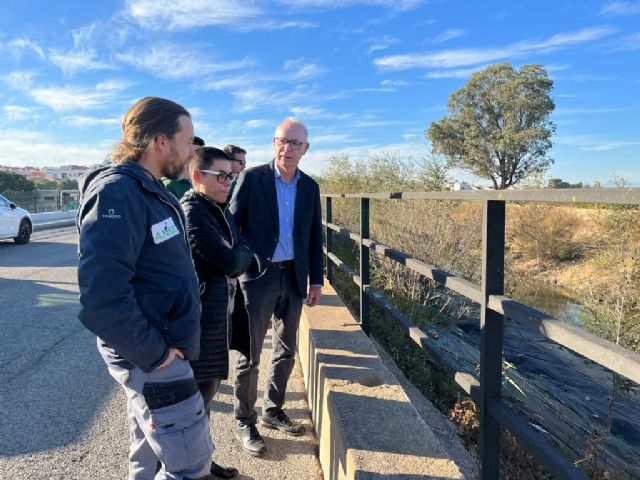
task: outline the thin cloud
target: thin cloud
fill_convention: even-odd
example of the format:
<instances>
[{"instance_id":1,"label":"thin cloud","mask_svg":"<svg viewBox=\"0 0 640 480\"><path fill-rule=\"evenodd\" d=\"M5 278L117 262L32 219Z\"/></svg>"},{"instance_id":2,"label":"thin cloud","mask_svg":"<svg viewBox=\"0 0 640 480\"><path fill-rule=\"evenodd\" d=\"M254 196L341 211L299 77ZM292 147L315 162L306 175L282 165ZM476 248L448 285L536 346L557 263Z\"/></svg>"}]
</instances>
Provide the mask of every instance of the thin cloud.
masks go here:
<instances>
[{"instance_id":1,"label":"thin cloud","mask_svg":"<svg viewBox=\"0 0 640 480\"><path fill-rule=\"evenodd\" d=\"M236 89L240 86L253 84L253 80L247 75L240 76L236 76L219 79L211 80L206 81L199 85L199 88L208 91L210 90L217 91L229 89Z\"/></svg>"},{"instance_id":2,"label":"thin cloud","mask_svg":"<svg viewBox=\"0 0 640 480\"><path fill-rule=\"evenodd\" d=\"M241 24L247 20L263 15L264 11L256 6L232 0L217 0L213 2L206 0L127 0L125 12L131 18L143 27L155 30L167 29L172 30L181 30L214 25L228 25Z\"/></svg>"},{"instance_id":3,"label":"thin cloud","mask_svg":"<svg viewBox=\"0 0 640 480\"><path fill-rule=\"evenodd\" d=\"M29 87L33 83L33 79L36 77L36 73L32 71L14 71L2 77L2 81L6 84L11 88L15 90L23 91Z\"/></svg>"},{"instance_id":4,"label":"thin cloud","mask_svg":"<svg viewBox=\"0 0 640 480\"><path fill-rule=\"evenodd\" d=\"M293 7L302 8L307 8L311 7L318 8L336 9L361 5L379 6L398 11L406 11L416 8L424 3L424 0L280 0L280 3Z\"/></svg>"},{"instance_id":5,"label":"thin cloud","mask_svg":"<svg viewBox=\"0 0 640 480\"><path fill-rule=\"evenodd\" d=\"M123 120L120 118L104 118L87 116L77 115L72 116L67 116L62 118L63 122L71 126L83 128L83 127L102 126L119 126Z\"/></svg>"},{"instance_id":6,"label":"thin cloud","mask_svg":"<svg viewBox=\"0 0 640 480\"><path fill-rule=\"evenodd\" d=\"M356 122L353 126L356 128L372 128L392 126L412 125L416 122L409 121L395 120L366 120Z\"/></svg>"},{"instance_id":7,"label":"thin cloud","mask_svg":"<svg viewBox=\"0 0 640 480\"><path fill-rule=\"evenodd\" d=\"M483 69L487 67L485 65L475 67L466 69L455 69L435 71L431 71L426 74L424 78L433 79L440 79L463 78L468 78L474 73Z\"/></svg>"},{"instance_id":8,"label":"thin cloud","mask_svg":"<svg viewBox=\"0 0 640 480\"><path fill-rule=\"evenodd\" d=\"M606 16L613 16L632 15L640 13L640 2L616 1L612 1L614 2L609 2L601 9L600 13Z\"/></svg>"},{"instance_id":9,"label":"thin cloud","mask_svg":"<svg viewBox=\"0 0 640 480\"><path fill-rule=\"evenodd\" d=\"M0 164L15 166L33 165L38 166L45 166L66 165L73 163L87 165L96 164L102 162L109 150L108 145L114 142L107 142L103 145L73 143L73 144L60 143L51 138L44 132L15 130L5 133L0 139Z\"/></svg>"},{"instance_id":10,"label":"thin cloud","mask_svg":"<svg viewBox=\"0 0 640 480\"><path fill-rule=\"evenodd\" d=\"M381 87L382 86L405 86L409 85L409 83L405 81L401 80L395 80L385 79L380 82Z\"/></svg>"},{"instance_id":11,"label":"thin cloud","mask_svg":"<svg viewBox=\"0 0 640 480\"><path fill-rule=\"evenodd\" d=\"M351 135L347 134L327 134L323 135L317 135L312 137L314 145L336 144L355 143L361 143L367 140L361 137L355 137Z\"/></svg>"},{"instance_id":12,"label":"thin cloud","mask_svg":"<svg viewBox=\"0 0 640 480\"><path fill-rule=\"evenodd\" d=\"M318 76L324 72L324 68L315 63L307 63L302 57L297 59L292 59L285 62L283 67L289 79L294 81L305 80Z\"/></svg>"},{"instance_id":13,"label":"thin cloud","mask_svg":"<svg viewBox=\"0 0 640 480\"><path fill-rule=\"evenodd\" d=\"M399 39L386 35L382 37L377 37L371 38L367 40L371 44L367 50L367 54L370 54L376 51L384 50L395 44L399 43Z\"/></svg>"},{"instance_id":14,"label":"thin cloud","mask_svg":"<svg viewBox=\"0 0 640 480\"><path fill-rule=\"evenodd\" d=\"M248 129L254 129L263 127L268 125L270 123L266 120L262 119L254 119L244 122L244 124Z\"/></svg>"},{"instance_id":15,"label":"thin cloud","mask_svg":"<svg viewBox=\"0 0 640 480\"><path fill-rule=\"evenodd\" d=\"M248 22L244 24L235 26L233 27L242 32L257 30L269 30L294 29L305 29L318 27L316 23L308 21L294 20L287 21L271 20L259 20L261 21Z\"/></svg>"},{"instance_id":16,"label":"thin cloud","mask_svg":"<svg viewBox=\"0 0 640 480\"><path fill-rule=\"evenodd\" d=\"M87 110L103 108L113 104L115 102L123 99L122 92L125 88L126 84L118 81L108 81L100 83L93 87L79 86L50 86L46 87L30 88L28 92L35 102L48 107L57 112L62 112L78 110Z\"/></svg>"},{"instance_id":17,"label":"thin cloud","mask_svg":"<svg viewBox=\"0 0 640 480\"><path fill-rule=\"evenodd\" d=\"M356 89L356 92L364 92L381 93L385 93L396 92L396 88L384 87L377 87L373 88L366 88Z\"/></svg>"},{"instance_id":18,"label":"thin cloud","mask_svg":"<svg viewBox=\"0 0 640 480\"><path fill-rule=\"evenodd\" d=\"M265 106L270 105L284 108L304 98L309 94L308 89L300 87L296 87L293 91L287 92L275 92L266 88L260 87L246 87L231 92L234 98L240 111L246 111L253 110L261 106Z\"/></svg>"},{"instance_id":19,"label":"thin cloud","mask_svg":"<svg viewBox=\"0 0 640 480\"><path fill-rule=\"evenodd\" d=\"M97 54L95 50L77 50L63 51L59 49L49 49L49 60L55 65L60 68L65 75L71 76L78 72L89 70L95 70L114 69L115 67L109 64L103 62L97 59Z\"/></svg>"},{"instance_id":20,"label":"thin cloud","mask_svg":"<svg viewBox=\"0 0 640 480\"><path fill-rule=\"evenodd\" d=\"M176 30L180 31L211 26L223 26L239 31L264 30L274 30L292 28L309 28L315 26L314 22L268 18L270 13L279 17L281 12L269 12L253 2L241 2L237 0L217 0L213 3L209 0L126 0L125 16L144 28L157 31L170 30Z\"/></svg>"},{"instance_id":21,"label":"thin cloud","mask_svg":"<svg viewBox=\"0 0 640 480\"><path fill-rule=\"evenodd\" d=\"M387 70L404 70L420 68L455 68L499 61L529 55L542 53L600 39L613 33L612 28L600 27L593 27L574 32L557 34L545 40L539 41L528 40L497 48L454 49L431 52L389 56L376 58L373 63L379 68Z\"/></svg>"},{"instance_id":22,"label":"thin cloud","mask_svg":"<svg viewBox=\"0 0 640 480\"><path fill-rule=\"evenodd\" d=\"M132 51L124 53L116 54L116 58L120 61L131 65L139 69L148 71L158 78L169 79L190 79L200 77L204 75L248 68L253 63L248 60L215 63L205 58L198 52L173 44L153 45L142 51Z\"/></svg>"},{"instance_id":23,"label":"thin cloud","mask_svg":"<svg viewBox=\"0 0 640 480\"><path fill-rule=\"evenodd\" d=\"M293 116L306 119L321 120L344 120L351 117L351 114L341 114L329 112L324 109L316 107L308 106L294 106L289 109Z\"/></svg>"},{"instance_id":24,"label":"thin cloud","mask_svg":"<svg viewBox=\"0 0 640 480\"><path fill-rule=\"evenodd\" d=\"M640 145L640 141L615 141L611 142L607 142L594 144L582 147L583 150L598 151L606 151L618 149L628 147L632 147Z\"/></svg>"},{"instance_id":25,"label":"thin cloud","mask_svg":"<svg viewBox=\"0 0 640 480\"><path fill-rule=\"evenodd\" d=\"M614 48L612 48L612 51L636 50L640 49L640 33L635 33L630 35L624 36L618 39Z\"/></svg>"},{"instance_id":26,"label":"thin cloud","mask_svg":"<svg viewBox=\"0 0 640 480\"><path fill-rule=\"evenodd\" d=\"M27 119L33 119L38 117L36 108L31 107L25 107L17 105L3 105L3 116L5 120L14 121L19 121Z\"/></svg>"},{"instance_id":27,"label":"thin cloud","mask_svg":"<svg viewBox=\"0 0 640 480\"><path fill-rule=\"evenodd\" d=\"M640 140L618 140L595 138L593 136L581 135L558 135L555 139L555 143L558 145L566 145L575 146L584 151L606 151L624 148L633 147L640 145Z\"/></svg>"},{"instance_id":28,"label":"thin cloud","mask_svg":"<svg viewBox=\"0 0 640 480\"><path fill-rule=\"evenodd\" d=\"M431 43L436 44L444 43L450 40L464 36L467 32L461 29L448 29L431 40Z\"/></svg>"},{"instance_id":29,"label":"thin cloud","mask_svg":"<svg viewBox=\"0 0 640 480\"><path fill-rule=\"evenodd\" d=\"M14 39L7 43L8 50L12 52L16 57L20 57L22 51L26 50L30 50L36 53L40 58L44 58L45 56L43 48L37 43L33 41L26 38L17 38L19 39Z\"/></svg>"}]
</instances>

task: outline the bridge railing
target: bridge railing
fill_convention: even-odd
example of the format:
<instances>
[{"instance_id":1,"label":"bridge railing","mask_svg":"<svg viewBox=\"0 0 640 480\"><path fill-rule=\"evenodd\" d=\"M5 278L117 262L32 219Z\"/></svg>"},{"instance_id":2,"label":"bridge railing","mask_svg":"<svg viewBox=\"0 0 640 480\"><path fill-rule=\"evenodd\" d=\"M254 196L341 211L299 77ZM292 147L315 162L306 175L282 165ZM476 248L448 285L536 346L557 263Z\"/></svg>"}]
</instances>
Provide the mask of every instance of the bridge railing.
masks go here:
<instances>
[{"instance_id":1,"label":"bridge railing","mask_svg":"<svg viewBox=\"0 0 640 480\"><path fill-rule=\"evenodd\" d=\"M463 390L478 404L480 429L479 444L482 480L498 480L500 467L500 439L501 427L505 427L532 456L558 479L586 479L585 475L578 469L535 429L502 401L502 363L505 319L512 320L529 328L618 374L640 384L640 355L552 317L538 310L504 296L505 216L506 201L558 203L590 203L614 205L640 205L640 189L630 188L606 189L448 192L428 192L424 193L402 192L378 194L322 194L325 200L326 258L326 274L329 282L333 282L333 265L347 274L359 288L360 312L359 321L363 330L369 335L370 325L369 300L373 300L394 319L416 344L437 360ZM483 202L482 273L479 285L444 270L430 265L401 251L371 239L369 233L370 199L381 200L449 200ZM430 337L418 328L387 299L383 293L370 285L369 252L386 257L431 280L480 304L480 381L471 374L459 371L432 346ZM332 222L332 202L334 198L359 199L360 232L356 234ZM337 257L333 251L334 233L348 237L359 245L359 272L355 271Z\"/></svg>"}]
</instances>

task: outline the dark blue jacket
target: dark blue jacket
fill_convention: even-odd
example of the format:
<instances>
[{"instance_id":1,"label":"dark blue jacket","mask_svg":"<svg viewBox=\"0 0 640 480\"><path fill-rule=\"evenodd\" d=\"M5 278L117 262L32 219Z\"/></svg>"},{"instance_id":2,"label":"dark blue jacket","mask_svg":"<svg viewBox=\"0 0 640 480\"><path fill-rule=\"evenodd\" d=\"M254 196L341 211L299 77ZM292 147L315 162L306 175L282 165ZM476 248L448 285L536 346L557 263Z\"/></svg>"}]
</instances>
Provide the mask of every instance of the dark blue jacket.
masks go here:
<instances>
[{"instance_id":1,"label":"dark blue jacket","mask_svg":"<svg viewBox=\"0 0 640 480\"><path fill-rule=\"evenodd\" d=\"M274 161L243 171L239 178L235 193L229 207L238 227L249 246L257 256L258 262L254 262L240 278L242 282L253 281L264 273L275 251L279 237L279 219L275 178ZM299 178L297 183L294 216L293 240L294 246L294 265L299 295L303 298L307 296L307 285L323 285L322 220L319 187L316 181L299 169Z\"/></svg>"},{"instance_id":2,"label":"dark blue jacket","mask_svg":"<svg viewBox=\"0 0 640 480\"><path fill-rule=\"evenodd\" d=\"M200 332L199 325L201 308L197 280L186 235L184 215L176 198L172 195L140 165L132 163L111 167L104 167L90 173L79 180L81 197L77 221L80 235L78 276L81 308L79 318L86 327L98 336L101 343L111 354L111 361L126 368L137 367L146 372L153 370L167 358L169 346L180 349L190 361L197 359L199 354Z\"/></svg>"},{"instance_id":3,"label":"dark blue jacket","mask_svg":"<svg viewBox=\"0 0 640 480\"><path fill-rule=\"evenodd\" d=\"M230 204L230 210L242 235L253 252L256 259L239 278L241 282L251 282L264 274L275 251L279 237L279 216L274 165L273 161L267 164L251 168L242 172ZM323 285L322 223L319 185L309 176L299 170L299 177L297 182L294 215L293 240L294 248L294 265L298 295L302 298L306 297L308 284L315 285ZM237 292L231 332L230 348L239 351L249 358L251 354L251 324L248 318L241 289Z\"/></svg>"}]
</instances>

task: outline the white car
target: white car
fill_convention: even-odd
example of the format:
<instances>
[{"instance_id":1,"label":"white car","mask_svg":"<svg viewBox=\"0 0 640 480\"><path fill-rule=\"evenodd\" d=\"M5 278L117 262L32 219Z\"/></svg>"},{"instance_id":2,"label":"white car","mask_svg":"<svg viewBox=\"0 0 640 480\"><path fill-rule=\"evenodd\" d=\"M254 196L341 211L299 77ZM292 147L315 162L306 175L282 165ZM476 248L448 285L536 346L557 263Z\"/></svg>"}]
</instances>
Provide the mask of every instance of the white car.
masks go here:
<instances>
[{"instance_id":1,"label":"white car","mask_svg":"<svg viewBox=\"0 0 640 480\"><path fill-rule=\"evenodd\" d=\"M33 227L29 212L27 210L20 208L0 194L0 239L13 238L15 243L20 244L25 244L29 242Z\"/></svg>"}]
</instances>

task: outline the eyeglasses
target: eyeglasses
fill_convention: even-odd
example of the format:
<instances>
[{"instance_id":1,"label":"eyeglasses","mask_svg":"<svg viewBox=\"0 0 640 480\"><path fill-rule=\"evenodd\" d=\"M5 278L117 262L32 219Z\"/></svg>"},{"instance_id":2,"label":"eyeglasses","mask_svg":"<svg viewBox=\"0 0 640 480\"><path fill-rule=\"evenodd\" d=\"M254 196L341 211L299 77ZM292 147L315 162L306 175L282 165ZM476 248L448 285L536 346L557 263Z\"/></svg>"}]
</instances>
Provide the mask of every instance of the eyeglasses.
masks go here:
<instances>
[{"instance_id":1,"label":"eyeglasses","mask_svg":"<svg viewBox=\"0 0 640 480\"><path fill-rule=\"evenodd\" d=\"M232 183L238 178L238 174L234 172L229 172L229 173L219 170L198 170L202 173L209 174L217 176L217 181L220 183L224 183L228 180Z\"/></svg>"},{"instance_id":2,"label":"eyeglasses","mask_svg":"<svg viewBox=\"0 0 640 480\"><path fill-rule=\"evenodd\" d=\"M289 144L292 150L299 150L305 143L306 142L301 142L297 140L289 140L285 138L274 137L273 139L279 147L284 147L288 144Z\"/></svg>"},{"instance_id":3,"label":"eyeglasses","mask_svg":"<svg viewBox=\"0 0 640 480\"><path fill-rule=\"evenodd\" d=\"M232 162L238 162L241 166L245 166L246 162L247 161L239 159L233 158L228 159Z\"/></svg>"}]
</instances>

